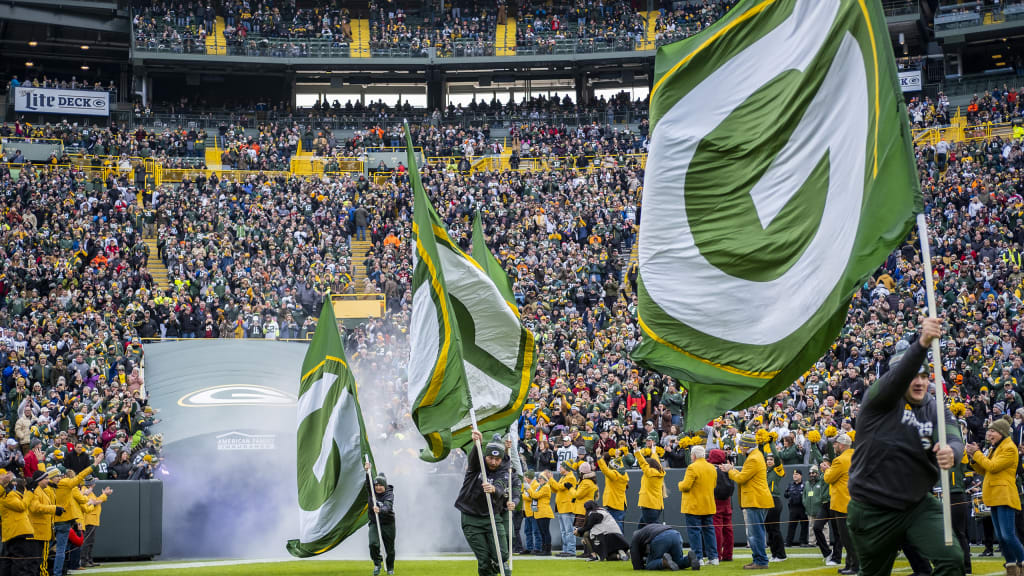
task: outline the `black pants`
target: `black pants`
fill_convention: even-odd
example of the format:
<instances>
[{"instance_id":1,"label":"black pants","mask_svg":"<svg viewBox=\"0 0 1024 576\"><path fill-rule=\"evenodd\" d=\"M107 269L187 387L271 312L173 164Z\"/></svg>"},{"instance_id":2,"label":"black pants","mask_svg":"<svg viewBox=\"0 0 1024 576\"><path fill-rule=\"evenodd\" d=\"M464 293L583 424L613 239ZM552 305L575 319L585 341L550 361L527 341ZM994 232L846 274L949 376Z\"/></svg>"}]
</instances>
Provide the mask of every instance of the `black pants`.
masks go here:
<instances>
[{"instance_id":1,"label":"black pants","mask_svg":"<svg viewBox=\"0 0 1024 576\"><path fill-rule=\"evenodd\" d=\"M41 542L30 540L26 536L22 536L11 539L4 543L4 554L11 558L11 576L39 576L39 562L38 558L41 548L38 551L36 544L41 544Z\"/></svg>"},{"instance_id":2,"label":"black pants","mask_svg":"<svg viewBox=\"0 0 1024 576\"><path fill-rule=\"evenodd\" d=\"M630 545L621 534L607 533L591 538L587 538L593 542L593 549L602 560L617 560L618 551L629 551Z\"/></svg>"},{"instance_id":3,"label":"black pants","mask_svg":"<svg viewBox=\"0 0 1024 576\"><path fill-rule=\"evenodd\" d=\"M815 536L816 543L823 557L828 558L832 553L832 548L826 539L824 528L829 522L830 511L824 508L819 512L820 516L815 517L812 528ZM834 543L835 535L835 531L831 530L830 535Z\"/></svg>"},{"instance_id":4,"label":"black pants","mask_svg":"<svg viewBox=\"0 0 1024 576\"><path fill-rule=\"evenodd\" d=\"M983 530L983 543L985 551L989 552L993 552L995 538L994 535L994 527L990 516L984 516L981 521Z\"/></svg>"},{"instance_id":5,"label":"black pants","mask_svg":"<svg viewBox=\"0 0 1024 576\"><path fill-rule=\"evenodd\" d=\"M542 544L542 551L550 553L551 549L550 518L536 518L537 528L541 536Z\"/></svg>"},{"instance_id":6,"label":"black pants","mask_svg":"<svg viewBox=\"0 0 1024 576\"><path fill-rule=\"evenodd\" d=\"M782 527L780 522L782 507L781 499L777 497L773 497L774 507L768 511L765 520L765 526L768 545L772 556L776 558L787 558L782 532Z\"/></svg>"},{"instance_id":7,"label":"black pants","mask_svg":"<svg viewBox=\"0 0 1024 576\"><path fill-rule=\"evenodd\" d=\"M793 546L806 545L808 542L808 522L806 513L802 506L796 507L790 504L788 526L786 542L788 546Z\"/></svg>"},{"instance_id":8,"label":"black pants","mask_svg":"<svg viewBox=\"0 0 1024 576\"><path fill-rule=\"evenodd\" d=\"M98 526L86 526L85 528L84 539L81 551L81 557L80 564L83 566L87 566L93 563L93 558L92 554L97 530Z\"/></svg>"},{"instance_id":9,"label":"black pants","mask_svg":"<svg viewBox=\"0 0 1024 576\"><path fill-rule=\"evenodd\" d=\"M951 515L953 528L955 536L959 542L961 548L964 552L964 567L965 573L972 573L971 556L968 535L971 507L971 501L964 492L951 492Z\"/></svg>"},{"instance_id":10,"label":"black pants","mask_svg":"<svg viewBox=\"0 0 1024 576\"><path fill-rule=\"evenodd\" d=\"M512 516L513 530L513 552L519 553L523 551L523 543L521 537L521 530L523 522L525 516L523 511L514 511Z\"/></svg>"},{"instance_id":11,"label":"black pants","mask_svg":"<svg viewBox=\"0 0 1024 576\"><path fill-rule=\"evenodd\" d=\"M394 522L382 522L380 527L387 556L386 561L386 569L390 571L394 569L395 557L395 545L396 527ZM371 559L375 566L380 566L381 562L380 545L376 526L371 522L369 526L369 547Z\"/></svg>"},{"instance_id":12,"label":"black pants","mask_svg":"<svg viewBox=\"0 0 1024 576\"><path fill-rule=\"evenodd\" d=\"M835 522L837 530L837 541L833 547L832 561L839 563L842 559L842 548L846 549L845 569L859 571L859 562L851 540L847 524L847 514L833 510L830 512L835 518Z\"/></svg>"}]
</instances>

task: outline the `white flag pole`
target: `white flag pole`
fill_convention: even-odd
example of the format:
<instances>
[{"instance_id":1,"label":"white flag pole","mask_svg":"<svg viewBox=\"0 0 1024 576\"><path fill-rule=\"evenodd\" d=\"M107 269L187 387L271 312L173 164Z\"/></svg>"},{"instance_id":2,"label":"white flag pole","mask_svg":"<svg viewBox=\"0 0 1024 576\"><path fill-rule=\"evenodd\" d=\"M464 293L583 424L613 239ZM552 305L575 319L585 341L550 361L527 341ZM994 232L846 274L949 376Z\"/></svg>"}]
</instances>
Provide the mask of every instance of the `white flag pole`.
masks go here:
<instances>
[{"instance_id":1,"label":"white flag pole","mask_svg":"<svg viewBox=\"0 0 1024 576\"><path fill-rule=\"evenodd\" d=\"M932 342L932 362L938 418L937 426L939 446L943 447L947 445L945 411L945 402L941 369L941 347L939 338L935 338ZM924 213L916 215L924 270L928 312L930 318L937 318L933 276L927 224ZM943 516L943 528L944 542L946 546L953 546L953 533L951 519L950 484L949 471L940 469L941 497Z\"/></svg>"},{"instance_id":2,"label":"white flag pole","mask_svg":"<svg viewBox=\"0 0 1024 576\"><path fill-rule=\"evenodd\" d=\"M493 539L497 554L500 576L505 576L504 565L504 561L500 549L500 544L495 515L490 495L485 495L492 529ZM475 440L476 451L479 458L479 463L484 481L487 482L486 463L480 440ZM470 413L473 431L479 433L475 409L471 405Z\"/></svg>"},{"instance_id":3,"label":"white flag pole","mask_svg":"<svg viewBox=\"0 0 1024 576\"><path fill-rule=\"evenodd\" d=\"M375 510L374 515L376 519L376 525L378 536L379 547L383 563L386 567L387 554L381 530L379 515ZM366 469L370 492L374 508L378 507L373 481L370 469ZM364 455L366 465L370 463L368 455Z\"/></svg>"}]
</instances>

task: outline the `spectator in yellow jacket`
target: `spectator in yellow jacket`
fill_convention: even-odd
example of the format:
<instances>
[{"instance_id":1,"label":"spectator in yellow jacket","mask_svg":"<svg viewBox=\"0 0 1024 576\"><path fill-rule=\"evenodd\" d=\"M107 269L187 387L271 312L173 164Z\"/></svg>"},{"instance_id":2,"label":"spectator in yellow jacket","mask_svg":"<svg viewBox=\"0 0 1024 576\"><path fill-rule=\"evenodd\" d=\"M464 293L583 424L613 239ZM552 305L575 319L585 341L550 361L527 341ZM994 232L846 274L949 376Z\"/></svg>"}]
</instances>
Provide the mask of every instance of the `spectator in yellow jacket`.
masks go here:
<instances>
[{"instance_id":1,"label":"spectator in yellow jacket","mask_svg":"<svg viewBox=\"0 0 1024 576\"><path fill-rule=\"evenodd\" d=\"M47 560L50 550L50 543L53 537L53 522L56 514L65 510L55 505L56 499L55 492L49 483L59 477L59 471L53 466L44 471L37 471L24 495L31 525L33 529L33 535L29 540L32 547L33 567L33 573L44 573L47 568Z\"/></svg>"},{"instance_id":2,"label":"spectator in yellow jacket","mask_svg":"<svg viewBox=\"0 0 1024 576\"><path fill-rule=\"evenodd\" d=\"M990 507L993 527L1006 563L1007 573L1021 574L1021 564L1024 560L1024 549L1015 532L1015 513L1022 508L1016 486L1016 473L1019 462L1018 450L1014 443L1010 424L1004 419L998 418L993 420L986 433L986 439L991 446L985 454L974 442L964 448L975 471L984 474L982 486L982 497L984 504Z\"/></svg>"},{"instance_id":3,"label":"spectator in yellow jacket","mask_svg":"<svg viewBox=\"0 0 1024 576\"><path fill-rule=\"evenodd\" d=\"M602 504L604 508L618 524L621 530L624 526L624 518L626 506L626 492L629 482L628 476L622 468L609 464L610 455L599 446L596 449L596 457L598 466L605 478L605 486L602 498Z\"/></svg>"},{"instance_id":4,"label":"spectator in yellow jacket","mask_svg":"<svg viewBox=\"0 0 1024 576\"><path fill-rule=\"evenodd\" d=\"M0 525L2 529L3 553L5 557L4 563L8 572L17 575L26 574L36 574L34 561L35 547L30 539L33 535L33 529L29 519L27 508L24 498L26 482L22 479L13 480L13 484L9 484L13 475L5 471L3 475L4 483L10 488L0 500Z\"/></svg>"},{"instance_id":5,"label":"spectator in yellow jacket","mask_svg":"<svg viewBox=\"0 0 1024 576\"><path fill-rule=\"evenodd\" d=\"M643 473L638 501L641 512L638 528L642 528L648 524L658 523L664 508L664 482L665 472L654 449L650 449L650 456L646 456L634 442L634 456Z\"/></svg>"},{"instance_id":6,"label":"spectator in yellow jacket","mask_svg":"<svg viewBox=\"0 0 1024 576\"><path fill-rule=\"evenodd\" d=\"M757 448L757 441L754 433L746 432L740 436L737 451L745 455L742 468L737 471L731 463L720 464L719 469L728 473L730 479L740 487L740 505L743 510L747 539L752 551L753 562L743 567L747 569L765 569L770 565L766 551L766 533L764 523L768 511L775 506L767 484L767 470L764 456Z\"/></svg>"},{"instance_id":7,"label":"spectator in yellow jacket","mask_svg":"<svg viewBox=\"0 0 1024 576\"><path fill-rule=\"evenodd\" d=\"M55 547L54 574L62 574L68 550L68 537L73 526L81 526L84 515L73 494L80 494L78 488L87 476L91 474L94 466L98 466L103 460L103 454L94 457L92 466L87 467L77 474L70 468L65 470L64 477L57 482L56 493L56 504L63 509L63 513L56 516L53 529L54 533Z\"/></svg>"},{"instance_id":8,"label":"spectator in yellow jacket","mask_svg":"<svg viewBox=\"0 0 1024 576\"><path fill-rule=\"evenodd\" d=\"M541 478L533 479L529 485L529 492L530 496L536 504L534 511L534 518L537 524L537 530L541 539L541 550L536 554L544 556L551 556L550 520L555 517L551 505L551 489L548 483L553 476L551 470L546 470L541 473Z\"/></svg>"},{"instance_id":9,"label":"spectator in yellow jacket","mask_svg":"<svg viewBox=\"0 0 1024 576\"><path fill-rule=\"evenodd\" d=\"M716 510L714 491L717 481L717 469L705 460L706 452L703 446L698 445L690 448L691 463L685 470L685 477L677 484L681 494L681 511L685 516L687 535L697 561L701 562L706 557L711 565L719 565L716 536L712 520Z\"/></svg>"},{"instance_id":10,"label":"spectator in yellow jacket","mask_svg":"<svg viewBox=\"0 0 1024 576\"><path fill-rule=\"evenodd\" d=\"M847 522L847 511L850 498L848 487L850 466L854 450L850 448L852 441L847 434L839 434L834 444L837 455L831 463L822 462L820 467L823 471L823 479L829 486L831 514L835 520L838 532L836 542L832 552L831 561L837 566L842 559L842 548L846 547L846 564L839 574L856 574L859 570L859 562L850 537Z\"/></svg>"},{"instance_id":11,"label":"spectator in yellow jacket","mask_svg":"<svg viewBox=\"0 0 1024 576\"><path fill-rule=\"evenodd\" d=\"M102 511L102 504L107 501L108 497L113 491L111 487L107 487L98 495L92 494L98 479L90 476L85 481L81 489L82 495L86 498L91 509L85 516L84 524L85 528L84 541L81 550L81 565L87 567L100 566L93 559L92 553L95 541L97 529L100 525L100 519Z\"/></svg>"},{"instance_id":12,"label":"spectator in yellow jacket","mask_svg":"<svg viewBox=\"0 0 1024 576\"><path fill-rule=\"evenodd\" d=\"M567 460L558 464L561 477L556 481L552 476L548 481L548 485L555 494L556 507L560 534L562 541L562 551L556 556L563 557L576 557L576 541L573 533L575 517L573 503L575 497L577 481Z\"/></svg>"},{"instance_id":13,"label":"spectator in yellow jacket","mask_svg":"<svg viewBox=\"0 0 1024 576\"><path fill-rule=\"evenodd\" d=\"M576 516L576 521L582 525L582 521L586 516L585 505L586 501L595 500L598 493L598 487L595 481L596 475L590 464L583 462L578 469L581 478L577 486L573 503L573 511Z\"/></svg>"}]
</instances>

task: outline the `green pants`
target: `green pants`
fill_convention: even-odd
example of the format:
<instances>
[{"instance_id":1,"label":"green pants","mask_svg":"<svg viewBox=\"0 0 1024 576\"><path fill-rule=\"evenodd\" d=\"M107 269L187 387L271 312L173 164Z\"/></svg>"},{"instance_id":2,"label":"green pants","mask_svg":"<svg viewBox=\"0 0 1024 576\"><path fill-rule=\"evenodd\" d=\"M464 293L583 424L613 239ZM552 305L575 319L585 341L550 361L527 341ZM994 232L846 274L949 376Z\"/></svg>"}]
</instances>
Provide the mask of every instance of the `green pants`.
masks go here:
<instances>
[{"instance_id":1,"label":"green pants","mask_svg":"<svg viewBox=\"0 0 1024 576\"><path fill-rule=\"evenodd\" d=\"M380 531L384 541L385 550L387 555L386 562L386 569L390 571L394 569L395 559L395 548L396 526L393 522L391 523L382 523ZM369 523L369 547L371 559L376 567L381 565L380 543L378 537L378 532L376 527L373 523Z\"/></svg>"},{"instance_id":2,"label":"green pants","mask_svg":"<svg viewBox=\"0 0 1024 576\"><path fill-rule=\"evenodd\" d=\"M478 576L496 576L500 574L499 562L504 564L506 576L511 574L508 564L509 556L506 523L499 518L497 522L498 539L501 552L501 558L497 558L489 516L476 516L463 513L461 517L462 530L467 541L478 562Z\"/></svg>"},{"instance_id":3,"label":"green pants","mask_svg":"<svg viewBox=\"0 0 1024 576\"><path fill-rule=\"evenodd\" d=\"M933 565L933 576L963 576L963 554L955 538L952 546L946 547L943 542L943 525L941 503L933 496L927 496L909 510L897 511L851 501L848 508L848 529L856 551L865 551L859 555L860 565L859 576L890 575L899 550L906 543L912 546Z\"/></svg>"}]
</instances>

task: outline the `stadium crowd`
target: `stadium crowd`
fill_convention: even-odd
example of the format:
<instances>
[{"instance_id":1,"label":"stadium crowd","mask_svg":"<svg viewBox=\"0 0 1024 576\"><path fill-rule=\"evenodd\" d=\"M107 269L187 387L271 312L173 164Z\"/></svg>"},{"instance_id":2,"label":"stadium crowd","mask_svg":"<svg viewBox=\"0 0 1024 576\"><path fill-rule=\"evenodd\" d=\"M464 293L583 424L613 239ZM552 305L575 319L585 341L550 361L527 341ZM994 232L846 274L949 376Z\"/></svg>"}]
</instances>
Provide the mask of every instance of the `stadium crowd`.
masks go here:
<instances>
[{"instance_id":1,"label":"stadium crowd","mask_svg":"<svg viewBox=\"0 0 1024 576\"><path fill-rule=\"evenodd\" d=\"M408 360L411 194L403 166L376 180L355 174L318 178L204 175L156 191L149 205L136 205L137 182L125 174L98 182L83 170L58 166L6 167L0 173L4 213L0 316L5 423L0 455L4 469L32 472L32 459L81 470L82 454L103 455L95 474L114 478L149 477L157 466L160 438L147 432L155 419L145 400L142 339L185 337L302 338L315 329L317 308L324 293L377 292L385 295L389 313L346 332L346 348L363 387L390 400L389 417L376 421L374 434L391 437L412 435L403 377ZM515 153L501 169L472 172L442 161L422 168L423 182L453 238L469 251L471 216L480 209L489 245L507 268L525 324L536 333L541 361L520 422L522 458L530 471L587 477L597 468L649 468L648 457L669 468L687 467L700 446L709 458L742 461L739 449L747 434L770 459L769 474L795 464L817 466L822 475L842 451L836 446L854 438L860 401L916 326L924 295L915 238L893 253L855 297L841 338L808 373L771 401L688 427L684 420L685 392L668 379L636 368L627 355L640 336L635 319L637 269L629 260L641 214L639 203L646 126L636 134L597 124L573 129L525 122L508 139ZM1024 330L1019 321L1022 300L1021 247L1024 242L1024 191L1017 175L1024 166L1019 132L1015 137L918 147L917 162L933 227L937 288L950 331L943 343L943 377L967 441L982 443L989 423L1007 415L1016 444L1024 444ZM12 134L65 139L65 143L126 153L167 148L164 135L61 125L3 127ZM428 123L416 126L415 137L426 156L494 145L485 130L469 131ZM221 135L247 153L251 143L287 154L306 134L281 124L255 140L226 125ZM342 155L401 142L397 130L375 128L346 141L328 140L323 149ZM150 257L159 257L169 270L170 287L157 291L146 268ZM517 158L574 158L574 162L517 165ZM151 255L142 239L149 232L158 237L159 254ZM351 253L352 238L371 241L367 253ZM356 261L368 271L362 286L353 280ZM775 508L803 501L780 493ZM967 476L967 491L978 491L977 476ZM808 540L798 532L785 543L798 545ZM1009 94L992 100L1010 104Z\"/></svg>"}]
</instances>

